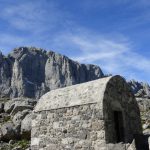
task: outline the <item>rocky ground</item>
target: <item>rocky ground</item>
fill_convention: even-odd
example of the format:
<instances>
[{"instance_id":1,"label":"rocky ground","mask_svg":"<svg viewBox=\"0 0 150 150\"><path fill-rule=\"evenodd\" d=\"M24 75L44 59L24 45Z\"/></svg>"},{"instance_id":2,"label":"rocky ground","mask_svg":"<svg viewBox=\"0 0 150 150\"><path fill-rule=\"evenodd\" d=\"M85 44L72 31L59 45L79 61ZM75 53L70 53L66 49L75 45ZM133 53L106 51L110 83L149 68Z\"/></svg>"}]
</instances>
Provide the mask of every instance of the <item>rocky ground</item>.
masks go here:
<instances>
[{"instance_id":1,"label":"rocky ground","mask_svg":"<svg viewBox=\"0 0 150 150\"><path fill-rule=\"evenodd\" d=\"M132 91L134 94L138 103L140 109L141 117L142 124L143 128L143 133L145 134L149 134L150 136L150 86L146 83L138 82L134 80L133 80L129 82L129 84L131 87Z\"/></svg>"},{"instance_id":2,"label":"rocky ground","mask_svg":"<svg viewBox=\"0 0 150 150\"><path fill-rule=\"evenodd\" d=\"M88 81L104 77L103 73L99 67L94 65L88 65L80 64L68 58L68 57L57 54L51 51L47 52L45 50L32 47L20 47L13 50L7 57L0 53L0 150L22 150L29 149L30 142L31 120L32 115L32 111L37 101L34 99L38 99L42 95L50 90L71 85ZM140 108L143 128L143 133L149 136L150 132L150 86L147 84L138 82L133 80L129 82L132 90L135 95ZM22 98L24 97L31 97L29 98ZM20 98L14 98L18 96Z\"/></svg>"},{"instance_id":3,"label":"rocky ground","mask_svg":"<svg viewBox=\"0 0 150 150\"><path fill-rule=\"evenodd\" d=\"M1 143L0 144L0 150L7 150L11 149L16 150L23 150L28 148L30 144L30 139L31 125L31 121L32 111L36 103L37 102L33 99L25 98L17 98L15 99L10 100L6 99L1 99L0 102L0 139Z\"/></svg>"},{"instance_id":4,"label":"rocky ground","mask_svg":"<svg viewBox=\"0 0 150 150\"><path fill-rule=\"evenodd\" d=\"M8 56L4 56L0 51L0 142L0 149L13 149L11 148L23 145L20 149L25 149L25 142L27 146L29 142L26 142L30 139L31 121L31 113L33 109L37 99L45 93L51 90L67 86L85 82L97 79L103 77L103 73L99 66L91 65L81 64L72 60L65 56L56 53L52 51L46 51L42 49L33 47L20 47L14 49ZM27 98L20 98L22 97L29 97Z\"/></svg>"},{"instance_id":5,"label":"rocky ground","mask_svg":"<svg viewBox=\"0 0 150 150\"><path fill-rule=\"evenodd\" d=\"M29 149L30 141L31 121L32 114L31 114L34 107L37 101L35 99L25 98L16 98L11 100L4 98L0 100L0 146L0 150L25 150ZM149 88L148 84L146 88L141 86L143 88L138 89L135 94L140 110L143 129L143 133L146 135L150 135L150 97L147 95L146 90L147 92L149 91L144 89L149 89ZM134 93L134 87L137 87L135 83L135 82L129 82L130 85ZM141 95L141 91L143 91L143 95ZM133 87L131 83L134 83ZM139 95L138 93L140 93L140 97ZM136 84L137 82L139 86L139 84L137 81Z\"/></svg>"},{"instance_id":6,"label":"rocky ground","mask_svg":"<svg viewBox=\"0 0 150 150\"><path fill-rule=\"evenodd\" d=\"M144 98L136 98L140 108L141 118L143 130L144 135L145 134L150 134L150 99Z\"/></svg>"}]
</instances>

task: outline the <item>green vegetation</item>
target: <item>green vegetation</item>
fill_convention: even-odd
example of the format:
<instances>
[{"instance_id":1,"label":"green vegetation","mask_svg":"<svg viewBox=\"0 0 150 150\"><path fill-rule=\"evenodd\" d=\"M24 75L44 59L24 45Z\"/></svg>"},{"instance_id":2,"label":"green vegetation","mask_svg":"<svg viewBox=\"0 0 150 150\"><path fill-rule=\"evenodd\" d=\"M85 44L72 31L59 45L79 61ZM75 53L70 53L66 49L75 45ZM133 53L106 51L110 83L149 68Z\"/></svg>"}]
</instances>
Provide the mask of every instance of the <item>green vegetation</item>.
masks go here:
<instances>
[{"instance_id":1,"label":"green vegetation","mask_svg":"<svg viewBox=\"0 0 150 150\"><path fill-rule=\"evenodd\" d=\"M25 140L19 140L21 141L17 141L9 147L11 147L11 149L15 147L19 147L23 150L29 147L29 143L30 145L29 141Z\"/></svg>"},{"instance_id":2,"label":"green vegetation","mask_svg":"<svg viewBox=\"0 0 150 150\"><path fill-rule=\"evenodd\" d=\"M14 141L14 143L9 145L10 144L5 144L2 146L0 146L0 150L11 150L16 147L18 147L23 150L27 149L29 147L30 143L29 141L25 140L22 140L18 141Z\"/></svg>"},{"instance_id":3,"label":"green vegetation","mask_svg":"<svg viewBox=\"0 0 150 150\"><path fill-rule=\"evenodd\" d=\"M11 120L11 117L9 116L4 116L3 121L3 122L7 122Z\"/></svg>"},{"instance_id":4,"label":"green vegetation","mask_svg":"<svg viewBox=\"0 0 150 150\"><path fill-rule=\"evenodd\" d=\"M148 124L147 130L148 129L150 129L150 122L149 118L150 110L148 111L142 111L140 112L141 116L141 121L143 127L144 124Z\"/></svg>"},{"instance_id":5,"label":"green vegetation","mask_svg":"<svg viewBox=\"0 0 150 150\"><path fill-rule=\"evenodd\" d=\"M4 98L0 98L0 102L6 102L10 100L10 98L6 97Z\"/></svg>"}]
</instances>

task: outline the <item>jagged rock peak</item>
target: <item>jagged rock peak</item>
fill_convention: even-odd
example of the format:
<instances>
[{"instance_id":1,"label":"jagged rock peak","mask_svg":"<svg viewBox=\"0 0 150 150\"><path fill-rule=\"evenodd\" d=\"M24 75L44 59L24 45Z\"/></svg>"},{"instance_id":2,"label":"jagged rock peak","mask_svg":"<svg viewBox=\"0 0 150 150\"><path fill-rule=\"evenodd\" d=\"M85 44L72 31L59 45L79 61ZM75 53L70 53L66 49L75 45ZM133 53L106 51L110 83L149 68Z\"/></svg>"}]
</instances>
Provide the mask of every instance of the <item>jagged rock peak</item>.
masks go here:
<instances>
[{"instance_id":1,"label":"jagged rock peak","mask_svg":"<svg viewBox=\"0 0 150 150\"><path fill-rule=\"evenodd\" d=\"M72 60L65 56L56 53L52 51L47 51L40 48L30 47L20 47L14 49L5 59L1 59L2 56L0 56L0 97L12 97L10 98L18 97L23 97L23 96L31 98L38 98L47 92L54 89L63 87L79 83L81 83L96 79L103 77L103 73L99 67L94 65L89 65L81 64Z\"/></svg>"},{"instance_id":2,"label":"jagged rock peak","mask_svg":"<svg viewBox=\"0 0 150 150\"><path fill-rule=\"evenodd\" d=\"M143 97L150 98L150 87L148 83L139 82L134 80L130 80L132 81L129 81L129 85L130 85L132 90L136 97Z\"/></svg>"}]
</instances>

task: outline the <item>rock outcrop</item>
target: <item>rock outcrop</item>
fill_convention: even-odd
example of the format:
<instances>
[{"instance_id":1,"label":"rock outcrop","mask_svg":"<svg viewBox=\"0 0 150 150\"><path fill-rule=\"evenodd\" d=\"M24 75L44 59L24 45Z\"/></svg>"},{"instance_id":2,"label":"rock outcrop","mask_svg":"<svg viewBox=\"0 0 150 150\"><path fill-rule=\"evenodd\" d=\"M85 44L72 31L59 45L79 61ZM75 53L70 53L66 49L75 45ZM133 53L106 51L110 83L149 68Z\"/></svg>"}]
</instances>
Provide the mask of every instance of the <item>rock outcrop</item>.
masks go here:
<instances>
[{"instance_id":1,"label":"rock outcrop","mask_svg":"<svg viewBox=\"0 0 150 150\"><path fill-rule=\"evenodd\" d=\"M98 66L92 65L79 64L79 63L72 60L65 56L56 53L51 51L48 52L42 49L38 49L33 47L27 48L29 47L22 47L14 49L6 58L0 52L0 97L9 97L13 98L18 97L24 97L35 98L37 99L47 92L54 89L85 82L103 77L103 74L101 70Z\"/></svg>"},{"instance_id":2,"label":"rock outcrop","mask_svg":"<svg viewBox=\"0 0 150 150\"><path fill-rule=\"evenodd\" d=\"M149 84L133 80L129 82L129 84L131 87L132 91L134 94L138 103L140 110L142 123L143 125L143 133L147 135L150 135L150 88Z\"/></svg>"},{"instance_id":3,"label":"rock outcrop","mask_svg":"<svg viewBox=\"0 0 150 150\"><path fill-rule=\"evenodd\" d=\"M133 94L134 92L135 97L137 97L150 98L150 85L149 87L148 83L139 82L134 80L131 80L129 83L129 84L131 87Z\"/></svg>"},{"instance_id":4,"label":"rock outcrop","mask_svg":"<svg viewBox=\"0 0 150 150\"><path fill-rule=\"evenodd\" d=\"M31 121L32 111L37 101L33 99L25 98L16 98L11 100L10 100L4 103L4 108L3 113L0 114L0 140L8 142L9 140L24 139L28 139L29 141L30 137L31 125Z\"/></svg>"}]
</instances>

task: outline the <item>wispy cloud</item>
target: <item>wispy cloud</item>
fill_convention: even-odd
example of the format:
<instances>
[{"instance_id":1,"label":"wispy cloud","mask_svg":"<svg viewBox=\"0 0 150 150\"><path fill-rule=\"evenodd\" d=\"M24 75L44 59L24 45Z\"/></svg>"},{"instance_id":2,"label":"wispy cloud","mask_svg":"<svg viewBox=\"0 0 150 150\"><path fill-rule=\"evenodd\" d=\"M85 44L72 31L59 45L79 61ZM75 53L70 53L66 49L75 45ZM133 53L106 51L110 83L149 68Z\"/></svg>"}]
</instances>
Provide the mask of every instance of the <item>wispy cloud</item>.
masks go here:
<instances>
[{"instance_id":1,"label":"wispy cloud","mask_svg":"<svg viewBox=\"0 0 150 150\"><path fill-rule=\"evenodd\" d=\"M108 2L101 1L93 2L93 0L86 0L74 2L76 7L72 11L69 7L74 7L70 4L67 6L62 4L60 1L49 0L30 0L22 1L16 0L8 4L6 1L2 1L2 4L7 3L7 5L0 5L0 21L4 21L0 25L2 28L0 32L0 48L4 49L3 53L7 53L5 50L20 46L35 46L55 50L72 58L73 59L83 63L91 63L99 65L106 73L119 74L125 76L129 79L133 78L141 80L145 78L149 80L146 74L150 74L150 61L148 57L137 51L134 45L133 39L129 39L130 35L129 30L133 29L138 26L149 22L150 11L149 10L150 2L146 0L111 0ZM142 29L142 35L148 32L146 30ZM141 32L137 29L136 31Z\"/></svg>"},{"instance_id":2,"label":"wispy cloud","mask_svg":"<svg viewBox=\"0 0 150 150\"><path fill-rule=\"evenodd\" d=\"M21 37L16 35L6 34L1 34L0 37L0 47L1 49L0 50L5 54L6 54L10 51L10 47L17 47L24 44L25 40L25 39Z\"/></svg>"},{"instance_id":3,"label":"wispy cloud","mask_svg":"<svg viewBox=\"0 0 150 150\"><path fill-rule=\"evenodd\" d=\"M16 29L27 31L30 31L30 35L32 33L38 33L38 34L45 31L50 31L57 26L57 27L63 22L64 24L65 20L64 21L65 17L67 17L68 14L67 13L60 10L58 5L52 1L47 2L46 0L41 1L37 0L31 0L33 1L27 0L26 1L14 3L11 5L6 6L8 7L1 8L0 12L1 16L0 17L1 18L6 21Z\"/></svg>"},{"instance_id":4,"label":"wispy cloud","mask_svg":"<svg viewBox=\"0 0 150 150\"><path fill-rule=\"evenodd\" d=\"M106 72L104 73L120 74L124 76L129 79L133 78L141 80L145 80L141 78L142 73L144 75L150 74L150 70L149 68L150 64L150 60L145 56L143 56L134 50L134 46L131 41L128 40L128 38L122 36L122 39L118 38L117 36L111 37L100 36L96 34L86 33L81 31L72 34L68 33L62 33L62 35L57 38L57 43L59 40L60 47L58 48L63 49L64 45L70 43L71 47L69 48L79 52L74 56L72 56L72 59L76 60L82 63L93 63L98 65ZM63 45L60 45L62 41Z\"/></svg>"},{"instance_id":5,"label":"wispy cloud","mask_svg":"<svg viewBox=\"0 0 150 150\"><path fill-rule=\"evenodd\" d=\"M5 54L12 48L19 46L37 46L46 48L50 48L49 46L50 44L51 38L55 33L56 35L58 31L63 29L63 28L68 22L66 21L69 16L70 15L66 12L59 9L59 5L52 0L53 1L41 0L43 1L37 0L30 0L22 1L16 0L11 2L5 1L3 1L0 6L0 18L1 24L0 29L1 27L0 34L0 48Z\"/></svg>"}]
</instances>

